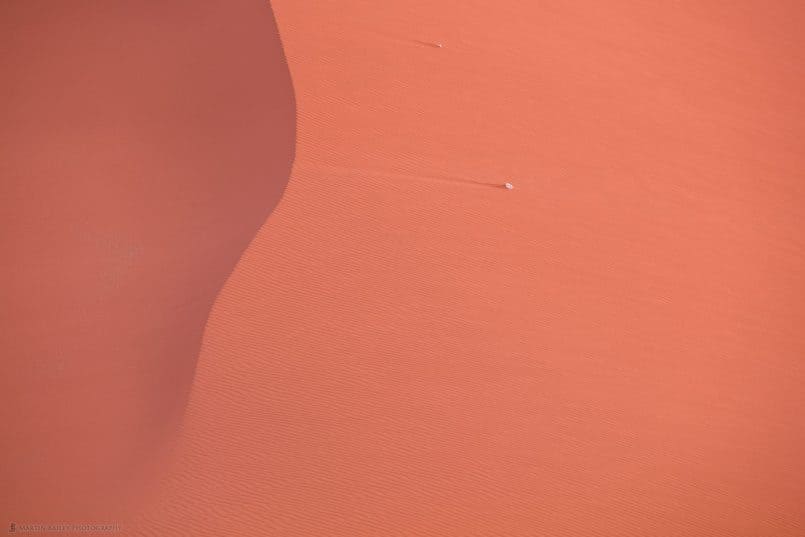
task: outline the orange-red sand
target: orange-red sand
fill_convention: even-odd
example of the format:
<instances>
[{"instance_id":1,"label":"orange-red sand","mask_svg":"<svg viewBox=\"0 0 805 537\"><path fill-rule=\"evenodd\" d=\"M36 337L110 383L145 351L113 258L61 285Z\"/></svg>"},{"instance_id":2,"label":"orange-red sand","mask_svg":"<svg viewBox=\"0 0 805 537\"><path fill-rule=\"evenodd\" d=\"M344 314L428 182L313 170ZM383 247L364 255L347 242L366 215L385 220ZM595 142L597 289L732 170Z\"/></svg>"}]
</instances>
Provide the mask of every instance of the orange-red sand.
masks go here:
<instances>
[{"instance_id":1,"label":"orange-red sand","mask_svg":"<svg viewBox=\"0 0 805 537\"><path fill-rule=\"evenodd\" d=\"M619 2L502 0L497 2L275 0L272 6L293 83L296 108L295 162L286 191L220 290L208 318L182 425L147 444L160 422L129 421L124 434L143 458L160 456L137 477L142 489L119 507L122 532L135 535L419 536L802 536L805 532L805 256L803 213L805 209L805 8L798 2ZM45 309L47 288L66 285L51 264L37 286L11 287L12 306L34 319L4 345L4 386L35 407L4 407L3 461L20 483L69 446L74 458L118 455L93 436L44 444L15 430L34 431L30 415L48 416L80 395L20 385L18 375L39 355L18 353L28 340L58 349L65 334L85 343L97 334L47 330L67 313ZM0 515L9 521L56 521L65 503L18 497L4 487ZM71 412L110 418L132 401L130 392L112 389ZM145 352L137 366L163 382L149 404L164 405L176 387L157 359ZM71 232L37 200L22 206L1 202L58 234ZM221 8L215 30L242 38L226 24L271 27L269 9L237 21L223 16L241 2ZM34 250L3 264L35 272L48 257ZM244 175L270 166L255 156L231 171L231 193ZM30 166L59 166L54 148L26 154ZM149 277L166 290L204 263L179 274L155 271ZM114 206L131 221L153 222L140 205ZM238 78L221 98L224 104L253 88ZM228 124L255 148L264 143L240 121ZM255 59L254 48L226 41L231 57ZM111 517L89 507L63 516L106 521ZM54 205L57 186L42 182L32 190ZM230 165L210 151L198 168ZM274 93L262 103L272 111L289 105ZM225 36L212 35L195 43L203 52ZM118 499L132 486L103 484ZM24 244L32 232L22 227L12 244ZM7 311L3 324L21 323L18 311ZM76 392L90 383L80 374L71 380ZM108 377L124 386L129 381L121 369ZM108 188L123 189L110 169ZM93 458L84 467L102 478ZM133 352L127 339L116 352ZM111 194L98 185L98 201ZM142 318L126 318L133 331Z\"/></svg>"}]
</instances>

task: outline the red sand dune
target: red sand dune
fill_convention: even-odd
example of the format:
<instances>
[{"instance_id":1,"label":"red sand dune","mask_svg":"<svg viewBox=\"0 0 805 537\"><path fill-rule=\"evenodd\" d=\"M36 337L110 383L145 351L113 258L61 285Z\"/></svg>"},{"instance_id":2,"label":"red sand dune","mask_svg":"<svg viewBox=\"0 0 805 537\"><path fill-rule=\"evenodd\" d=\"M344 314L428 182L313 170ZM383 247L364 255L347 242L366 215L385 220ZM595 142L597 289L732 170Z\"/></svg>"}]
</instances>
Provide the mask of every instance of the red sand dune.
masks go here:
<instances>
[{"instance_id":1,"label":"red sand dune","mask_svg":"<svg viewBox=\"0 0 805 537\"><path fill-rule=\"evenodd\" d=\"M795 2L663 2L514 1L465 3L274 0L273 7L297 95L296 159L288 188L221 290L209 316L186 413L163 464L148 469L148 493L128 506L139 515L122 521L124 532L143 535L422 536L800 536L805 534L805 390L803 210L805 206L805 96L805 9ZM40 521L51 516L34 502L15 507ZM24 413L6 415L7 429L31 427ZM18 358L3 381L17 387ZM123 404L130 395L109 393L109 404ZM31 288L12 288L24 306ZM130 440L153 432L145 426L126 435ZM40 390L34 401L58 401Z\"/></svg>"}]
</instances>

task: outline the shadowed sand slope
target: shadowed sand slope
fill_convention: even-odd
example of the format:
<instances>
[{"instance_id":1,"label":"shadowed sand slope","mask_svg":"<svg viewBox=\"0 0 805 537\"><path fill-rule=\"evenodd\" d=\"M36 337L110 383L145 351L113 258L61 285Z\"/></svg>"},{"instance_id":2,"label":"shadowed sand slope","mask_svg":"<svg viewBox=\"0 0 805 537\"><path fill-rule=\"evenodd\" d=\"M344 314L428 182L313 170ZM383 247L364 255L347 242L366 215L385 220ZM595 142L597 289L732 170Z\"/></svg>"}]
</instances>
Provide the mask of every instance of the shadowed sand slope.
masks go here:
<instances>
[{"instance_id":1,"label":"shadowed sand slope","mask_svg":"<svg viewBox=\"0 0 805 537\"><path fill-rule=\"evenodd\" d=\"M2 235L0 349L0 413L3 425L0 479L0 522L104 521L123 510L137 482L152 479L145 467L184 410L205 323L215 297L252 237L279 200L289 177L295 146L295 105L291 82L270 7L262 1L3 2L0 8L0 111L0 226Z\"/></svg>"},{"instance_id":2,"label":"shadowed sand slope","mask_svg":"<svg viewBox=\"0 0 805 537\"><path fill-rule=\"evenodd\" d=\"M445 3L282 0L273 3L298 96L299 136L295 169L282 205L262 229L228 282L211 315L174 468L134 530L152 535L459 536L673 536L802 535L805 530L805 439L801 419L805 398L802 213L805 208L804 157L799 145L805 131L802 23L805 12L797 3L639 2L522 1Z\"/></svg>"}]
</instances>

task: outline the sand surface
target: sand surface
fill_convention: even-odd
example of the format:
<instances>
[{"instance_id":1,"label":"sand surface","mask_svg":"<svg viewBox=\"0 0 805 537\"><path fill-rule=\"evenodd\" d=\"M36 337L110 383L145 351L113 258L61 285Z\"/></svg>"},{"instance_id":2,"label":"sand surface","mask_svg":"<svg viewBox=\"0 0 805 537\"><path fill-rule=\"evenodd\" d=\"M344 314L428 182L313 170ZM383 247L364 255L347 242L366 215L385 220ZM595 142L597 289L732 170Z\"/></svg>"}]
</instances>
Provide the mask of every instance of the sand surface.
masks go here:
<instances>
[{"instance_id":1,"label":"sand surface","mask_svg":"<svg viewBox=\"0 0 805 537\"><path fill-rule=\"evenodd\" d=\"M337 0L273 0L272 6L296 96L295 160L286 191L224 283L209 314L182 422L136 452L159 459L139 476L145 490L125 505L134 515L121 516L124 533L144 535L420 536L800 536L805 534L805 336L805 221L805 36L805 9L797 2L645 2L535 1L463 2ZM22 354L2 380L45 416L68 395L26 391L15 375L24 367ZM271 146L230 174L231 184L273 165L292 153ZM13 502L7 491L2 498L29 519L50 520L60 503ZM52 297L30 298L33 284L10 291L35 324ZM63 447L4 437L3 449L19 461L25 448L60 453ZM242 20L226 19L214 28L247 41L248 32L223 29L228 22L271 27L270 12L249 14ZM141 366L163 382L152 403L163 409L176 384L153 362ZM28 414L4 409L6 430L34 430ZM106 405L131 405L131 395L117 390L93 401ZM33 324L21 325L32 341L57 345L66 332L33 336ZM265 97L266 111L290 109L284 92ZM156 419L122 436L132 443L156 430ZM61 287L58 266L35 281ZM24 483L40 463L10 469ZM242 137L257 148L260 133L245 128ZM54 217L39 216L41 225L64 230ZM5 350L26 341L17 332ZM108 453L90 441L80 448ZM50 185L34 191L51 197Z\"/></svg>"}]
</instances>

